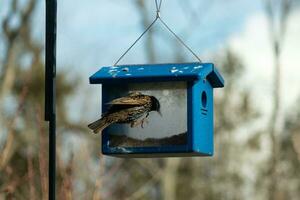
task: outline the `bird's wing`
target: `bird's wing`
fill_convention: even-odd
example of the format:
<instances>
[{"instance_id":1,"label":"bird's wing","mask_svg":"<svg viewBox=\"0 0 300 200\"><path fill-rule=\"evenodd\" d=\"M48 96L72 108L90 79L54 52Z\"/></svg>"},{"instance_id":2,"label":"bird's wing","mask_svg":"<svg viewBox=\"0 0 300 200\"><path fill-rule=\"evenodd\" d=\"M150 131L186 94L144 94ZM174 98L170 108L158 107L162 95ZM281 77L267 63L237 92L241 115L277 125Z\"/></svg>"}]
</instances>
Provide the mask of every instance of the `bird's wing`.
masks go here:
<instances>
[{"instance_id":1,"label":"bird's wing","mask_svg":"<svg viewBox=\"0 0 300 200\"><path fill-rule=\"evenodd\" d=\"M140 98L139 96L135 95L136 96L131 96L123 97L115 99L110 102L109 102L106 104L113 105L137 105L135 106L144 105L146 102L147 104L147 99L142 97Z\"/></svg>"},{"instance_id":2,"label":"bird's wing","mask_svg":"<svg viewBox=\"0 0 300 200\"><path fill-rule=\"evenodd\" d=\"M146 110L144 106L137 106L129 108L121 110L120 110L117 112L115 112L108 114L108 118L113 119L118 119L115 121L124 121L122 122L129 121L133 121L139 118L144 115L147 110Z\"/></svg>"}]
</instances>

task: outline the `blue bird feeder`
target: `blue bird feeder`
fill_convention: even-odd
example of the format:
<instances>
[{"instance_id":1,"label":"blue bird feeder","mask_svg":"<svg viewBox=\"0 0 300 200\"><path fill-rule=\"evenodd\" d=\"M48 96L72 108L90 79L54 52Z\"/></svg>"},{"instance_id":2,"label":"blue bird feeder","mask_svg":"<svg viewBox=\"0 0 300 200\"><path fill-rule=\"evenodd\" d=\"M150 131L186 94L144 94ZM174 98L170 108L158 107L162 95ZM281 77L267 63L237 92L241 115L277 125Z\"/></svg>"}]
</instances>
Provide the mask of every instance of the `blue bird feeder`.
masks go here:
<instances>
[{"instance_id":1,"label":"blue bird feeder","mask_svg":"<svg viewBox=\"0 0 300 200\"><path fill-rule=\"evenodd\" d=\"M128 93L137 92L148 95L154 96L159 100L161 108L162 116L155 112L150 112L149 116L143 126L132 127L128 124L114 124L106 128L102 133L102 154L121 157L150 157L193 156L212 156L214 151L213 132L213 88L217 88L224 87L224 80L212 63L201 63L162 64L140 65L126 65L102 67L100 70L90 77L90 84L102 84L102 112L108 109L108 102L114 99L128 95Z\"/></svg>"}]
</instances>

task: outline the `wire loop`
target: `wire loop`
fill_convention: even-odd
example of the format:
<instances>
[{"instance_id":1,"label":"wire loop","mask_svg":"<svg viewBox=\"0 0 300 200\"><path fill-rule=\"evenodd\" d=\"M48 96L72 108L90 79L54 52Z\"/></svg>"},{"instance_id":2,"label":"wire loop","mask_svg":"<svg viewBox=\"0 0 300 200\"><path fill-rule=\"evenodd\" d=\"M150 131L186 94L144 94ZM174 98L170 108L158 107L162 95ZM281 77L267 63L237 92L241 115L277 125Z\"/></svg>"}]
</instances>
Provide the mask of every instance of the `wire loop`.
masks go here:
<instances>
[{"instance_id":1,"label":"wire loop","mask_svg":"<svg viewBox=\"0 0 300 200\"><path fill-rule=\"evenodd\" d=\"M159 12L161 8L162 2L162 0L160 0L159 4L158 1L159 0L155 0L155 3L157 12Z\"/></svg>"},{"instance_id":2,"label":"wire loop","mask_svg":"<svg viewBox=\"0 0 300 200\"><path fill-rule=\"evenodd\" d=\"M122 59L134 46L152 27L156 22L159 18L160 21L163 25L178 41L191 53L192 53L195 58L201 63L203 62L201 60L194 51L178 36L161 18L160 11L162 3L163 0L157 1L159 0L155 0L156 10L156 17L152 22L144 31L133 43L120 57L115 63L114 66L116 66Z\"/></svg>"}]
</instances>

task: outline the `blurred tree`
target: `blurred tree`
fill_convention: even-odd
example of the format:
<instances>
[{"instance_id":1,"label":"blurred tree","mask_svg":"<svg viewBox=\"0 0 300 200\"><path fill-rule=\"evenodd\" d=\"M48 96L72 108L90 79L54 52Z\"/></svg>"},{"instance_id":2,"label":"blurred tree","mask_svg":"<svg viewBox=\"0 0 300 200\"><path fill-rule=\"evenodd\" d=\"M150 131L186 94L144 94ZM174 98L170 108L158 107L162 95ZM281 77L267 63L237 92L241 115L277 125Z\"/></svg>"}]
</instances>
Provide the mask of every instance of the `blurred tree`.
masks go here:
<instances>
[{"instance_id":1,"label":"blurred tree","mask_svg":"<svg viewBox=\"0 0 300 200\"><path fill-rule=\"evenodd\" d=\"M281 199L298 199L300 195L300 135L300 109L299 105L300 101L299 97L295 103L290 110L293 110L293 112L289 112L285 118L284 127L284 134L279 135L279 141L280 151L278 157L278 171L280 179L278 186L279 192Z\"/></svg>"},{"instance_id":2,"label":"blurred tree","mask_svg":"<svg viewBox=\"0 0 300 200\"><path fill-rule=\"evenodd\" d=\"M241 127L247 127L258 115L258 114L252 103L250 96L250 90L246 89L238 89L236 86L243 75L243 66L238 58L232 52L227 51L224 55L216 59L215 63L222 72L226 81L226 87L218 91L215 97L215 154L213 158L192 159L188 158L184 159L179 170L179 181L177 183L177 199L184 199L188 194L191 199L244 199L243 193L245 179L242 172L245 166L241 165L243 158L244 152L248 151L243 142L236 140L238 131ZM186 187L188 185L191 187Z\"/></svg>"},{"instance_id":3,"label":"blurred tree","mask_svg":"<svg viewBox=\"0 0 300 200\"><path fill-rule=\"evenodd\" d=\"M141 19L142 23L141 22L143 30L145 30L150 24L152 19L149 15L149 13L147 9L146 2L142 0L137 0L135 4L137 8L138 12L140 12ZM147 34L144 36L148 39L146 39L146 45L145 43L147 58L148 58L148 62L155 62L156 58L155 50L154 45L153 34L154 32L152 27Z\"/></svg>"},{"instance_id":4,"label":"blurred tree","mask_svg":"<svg viewBox=\"0 0 300 200\"><path fill-rule=\"evenodd\" d=\"M43 120L44 88L44 71L43 54L44 46L32 37L32 31L34 26L31 22L35 14L35 10L38 6L39 1L35 0L21 1L17 0L13 0L7 3L9 10L0 21L3 31L0 40L4 42L4 47L3 58L0 69L0 103L0 113L1 135L6 135L0 147L0 199L47 199L48 194L47 165L47 148L48 143ZM74 81L67 80L64 72L59 72L57 80L57 93L58 127L72 126L72 123L67 118L65 105L67 97L72 94L76 86ZM72 159L68 164L60 167L58 171L59 180L57 184L66 198L61 199L71 199L72 189L70 179L72 172Z\"/></svg>"},{"instance_id":5,"label":"blurred tree","mask_svg":"<svg viewBox=\"0 0 300 200\"><path fill-rule=\"evenodd\" d=\"M266 179L268 187L268 199L272 200L277 199L283 199L281 197L278 183L281 178L279 172L279 159L280 151L282 150L280 145L281 141L280 142L278 136L282 131L282 127L283 121L280 117L281 109L281 73L282 69L281 62L281 56L286 35L287 26L288 18L291 12L294 0L264 0L265 11L266 13L269 25L270 41L272 50L274 66L273 81L273 90L272 109L270 118L267 130L270 134L270 147L271 145L269 163L266 165L267 167L264 172L268 178ZM264 182L264 179L260 180L257 182ZM265 183L261 183L260 185Z\"/></svg>"}]
</instances>

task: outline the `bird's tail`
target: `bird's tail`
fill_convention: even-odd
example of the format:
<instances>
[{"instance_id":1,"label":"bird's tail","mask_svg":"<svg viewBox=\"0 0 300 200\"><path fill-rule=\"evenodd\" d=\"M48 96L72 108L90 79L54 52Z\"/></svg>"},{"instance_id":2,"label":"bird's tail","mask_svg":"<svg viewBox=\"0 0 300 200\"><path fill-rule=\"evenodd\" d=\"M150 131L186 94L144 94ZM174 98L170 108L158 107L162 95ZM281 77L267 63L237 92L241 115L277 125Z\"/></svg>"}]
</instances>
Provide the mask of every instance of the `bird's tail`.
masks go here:
<instances>
[{"instance_id":1,"label":"bird's tail","mask_svg":"<svg viewBox=\"0 0 300 200\"><path fill-rule=\"evenodd\" d=\"M94 122L93 122L87 126L92 130L94 130L92 131L96 134L103 131L104 129L113 123L114 122L107 122L106 118L102 118L98 120Z\"/></svg>"}]
</instances>

